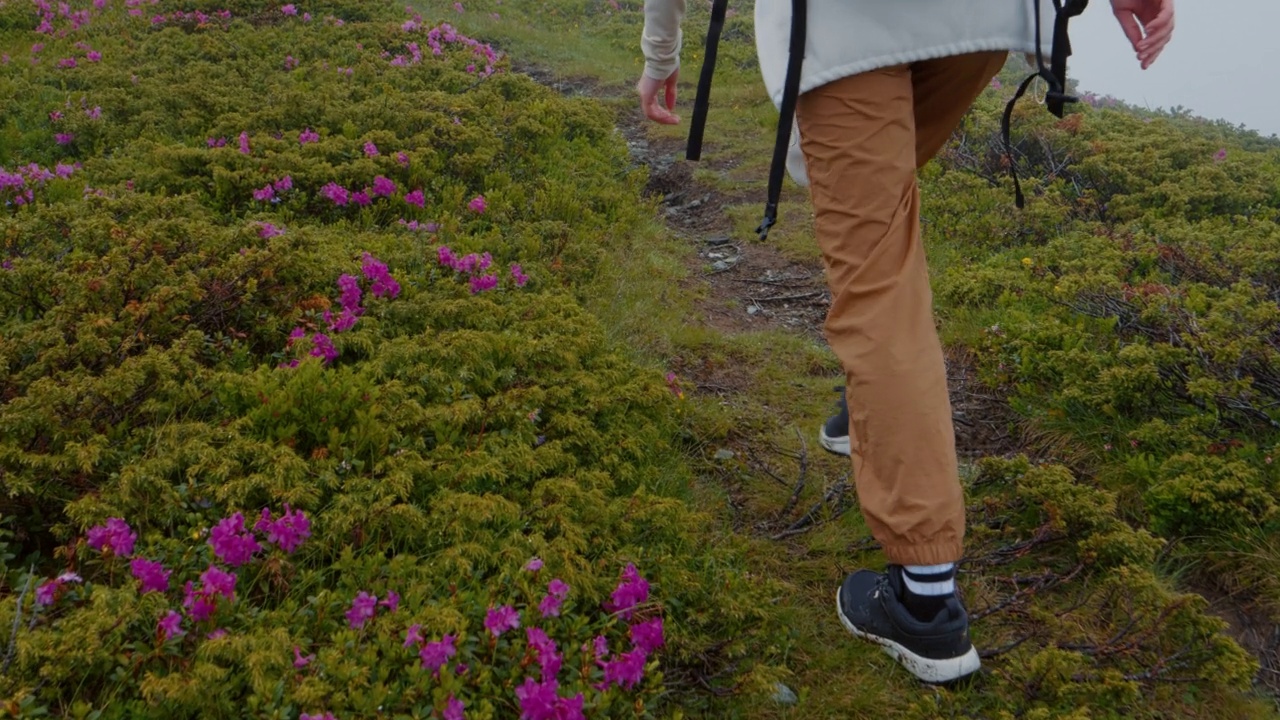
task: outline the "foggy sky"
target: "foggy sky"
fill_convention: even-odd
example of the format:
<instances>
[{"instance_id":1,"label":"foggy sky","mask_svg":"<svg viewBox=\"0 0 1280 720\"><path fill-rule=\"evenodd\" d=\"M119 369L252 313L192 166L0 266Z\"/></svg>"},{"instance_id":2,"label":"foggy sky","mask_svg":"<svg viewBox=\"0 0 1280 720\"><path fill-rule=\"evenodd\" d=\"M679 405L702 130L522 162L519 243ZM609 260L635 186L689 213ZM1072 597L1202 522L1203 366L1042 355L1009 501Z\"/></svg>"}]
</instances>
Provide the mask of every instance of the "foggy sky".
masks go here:
<instances>
[{"instance_id":1,"label":"foggy sky","mask_svg":"<svg viewBox=\"0 0 1280 720\"><path fill-rule=\"evenodd\" d=\"M1173 39L1155 64L1145 72L1141 69L1106 0L1093 0L1083 15L1071 22L1073 54L1068 65L1068 75L1079 82L1081 90L1114 97L1134 105L1168 109L1181 105L1196 115L1244 125L1265 135L1280 134L1280 97L1275 89L1275 72L1280 63L1280 3L1275 0L1180 0L1176 5L1177 18Z\"/></svg>"}]
</instances>

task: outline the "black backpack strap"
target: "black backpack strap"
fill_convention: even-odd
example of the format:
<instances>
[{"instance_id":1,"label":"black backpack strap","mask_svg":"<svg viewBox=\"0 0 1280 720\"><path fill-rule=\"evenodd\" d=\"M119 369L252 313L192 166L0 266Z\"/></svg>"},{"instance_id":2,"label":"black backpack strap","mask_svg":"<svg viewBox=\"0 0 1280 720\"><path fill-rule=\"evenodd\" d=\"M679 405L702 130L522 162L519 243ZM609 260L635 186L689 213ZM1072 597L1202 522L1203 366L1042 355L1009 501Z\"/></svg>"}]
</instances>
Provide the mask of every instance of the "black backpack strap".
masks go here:
<instances>
[{"instance_id":1,"label":"black backpack strap","mask_svg":"<svg viewBox=\"0 0 1280 720\"><path fill-rule=\"evenodd\" d=\"M807 0L792 0L792 17L789 47L789 58L769 179L768 194L764 217L757 230L760 240L766 240L770 229L776 222L782 185L786 170L785 166L799 93L801 74L807 39Z\"/></svg>"},{"instance_id":2,"label":"black backpack strap","mask_svg":"<svg viewBox=\"0 0 1280 720\"><path fill-rule=\"evenodd\" d=\"M709 96L713 77L719 42L726 16L728 0L713 0L710 25L706 39L705 54L698 85L686 154L688 160L696 161L700 159L702 144L709 107Z\"/></svg>"},{"instance_id":3,"label":"black backpack strap","mask_svg":"<svg viewBox=\"0 0 1280 720\"><path fill-rule=\"evenodd\" d=\"M1052 0L1055 10L1055 24L1049 66L1045 63L1041 46L1042 38L1040 0L1034 1L1037 71L1024 80L1006 106L1002 119L1001 130L1009 163L1010 173L1014 181L1016 206L1021 210L1025 204L1025 199L1016 170L1016 159L1013 152L1010 129L1012 113L1015 105L1037 77L1044 79L1048 87L1045 101L1048 110L1058 118L1063 118L1066 104L1075 102L1079 99L1067 94L1067 59L1072 53L1069 38L1068 27L1070 19L1079 15L1086 9L1089 0L1059 0Z\"/></svg>"}]
</instances>

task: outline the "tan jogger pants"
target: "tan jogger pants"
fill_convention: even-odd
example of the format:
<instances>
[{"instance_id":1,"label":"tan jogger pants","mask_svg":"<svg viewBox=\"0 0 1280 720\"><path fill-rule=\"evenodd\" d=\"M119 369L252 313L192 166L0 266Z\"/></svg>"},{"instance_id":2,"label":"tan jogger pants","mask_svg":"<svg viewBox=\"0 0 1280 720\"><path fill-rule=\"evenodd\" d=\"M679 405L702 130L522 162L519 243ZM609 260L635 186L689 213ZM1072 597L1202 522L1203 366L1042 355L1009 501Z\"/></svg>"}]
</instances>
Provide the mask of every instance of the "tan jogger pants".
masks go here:
<instances>
[{"instance_id":1,"label":"tan jogger pants","mask_svg":"<svg viewBox=\"0 0 1280 720\"><path fill-rule=\"evenodd\" d=\"M918 170L942 147L979 93L1004 64L1007 52L984 52L896 66L841 79L803 94L798 101L797 116L816 218L815 230L824 258L832 300L824 331L846 374L853 470L861 509L890 563L925 565L957 561L962 556L965 527L964 498L959 482L951 406L941 344L936 330L926 260L920 236Z\"/></svg>"}]
</instances>

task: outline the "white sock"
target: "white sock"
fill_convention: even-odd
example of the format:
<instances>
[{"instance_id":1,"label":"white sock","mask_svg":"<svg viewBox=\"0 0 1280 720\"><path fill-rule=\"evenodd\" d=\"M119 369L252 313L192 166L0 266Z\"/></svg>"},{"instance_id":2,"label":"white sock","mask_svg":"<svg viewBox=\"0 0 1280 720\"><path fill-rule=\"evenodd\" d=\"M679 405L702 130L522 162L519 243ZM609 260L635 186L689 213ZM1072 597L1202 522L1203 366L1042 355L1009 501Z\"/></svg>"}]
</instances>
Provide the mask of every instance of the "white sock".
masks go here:
<instances>
[{"instance_id":1,"label":"white sock","mask_svg":"<svg viewBox=\"0 0 1280 720\"><path fill-rule=\"evenodd\" d=\"M903 577L907 590L913 594L923 596L944 596L956 593L955 574L955 563L946 563L944 564L923 566L917 565L903 565Z\"/></svg>"}]
</instances>

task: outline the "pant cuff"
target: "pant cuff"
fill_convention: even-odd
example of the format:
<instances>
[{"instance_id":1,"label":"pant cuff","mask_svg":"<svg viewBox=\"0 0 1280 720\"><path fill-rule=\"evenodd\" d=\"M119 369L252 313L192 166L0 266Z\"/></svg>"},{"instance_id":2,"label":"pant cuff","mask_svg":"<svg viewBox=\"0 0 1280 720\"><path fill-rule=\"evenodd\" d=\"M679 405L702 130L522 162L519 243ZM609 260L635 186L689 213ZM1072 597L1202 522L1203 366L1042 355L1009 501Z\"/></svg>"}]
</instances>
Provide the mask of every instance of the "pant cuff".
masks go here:
<instances>
[{"instance_id":1,"label":"pant cuff","mask_svg":"<svg viewBox=\"0 0 1280 720\"><path fill-rule=\"evenodd\" d=\"M950 542L913 545L884 546L884 552L890 564L901 565L933 565L958 562L963 556L963 543L959 541Z\"/></svg>"}]
</instances>

